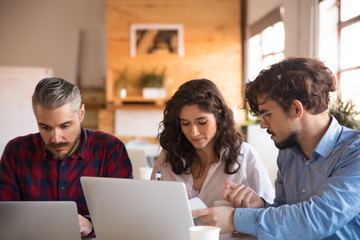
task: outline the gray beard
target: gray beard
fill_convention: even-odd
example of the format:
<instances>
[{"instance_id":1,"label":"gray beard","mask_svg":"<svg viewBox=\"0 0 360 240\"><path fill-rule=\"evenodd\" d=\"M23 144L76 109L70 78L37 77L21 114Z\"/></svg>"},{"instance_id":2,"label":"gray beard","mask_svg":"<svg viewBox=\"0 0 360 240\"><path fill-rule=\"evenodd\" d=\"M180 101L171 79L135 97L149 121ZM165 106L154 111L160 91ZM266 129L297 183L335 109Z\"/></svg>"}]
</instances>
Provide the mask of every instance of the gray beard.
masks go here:
<instances>
[{"instance_id":1,"label":"gray beard","mask_svg":"<svg viewBox=\"0 0 360 240\"><path fill-rule=\"evenodd\" d=\"M50 152L55 159L58 160L63 160L70 156L73 152L76 146L78 146L79 141L80 143L81 137L81 129L80 129L77 136L74 141L71 145L69 151L66 153L65 154L55 153L51 151ZM68 143L63 143L66 144Z\"/></svg>"}]
</instances>

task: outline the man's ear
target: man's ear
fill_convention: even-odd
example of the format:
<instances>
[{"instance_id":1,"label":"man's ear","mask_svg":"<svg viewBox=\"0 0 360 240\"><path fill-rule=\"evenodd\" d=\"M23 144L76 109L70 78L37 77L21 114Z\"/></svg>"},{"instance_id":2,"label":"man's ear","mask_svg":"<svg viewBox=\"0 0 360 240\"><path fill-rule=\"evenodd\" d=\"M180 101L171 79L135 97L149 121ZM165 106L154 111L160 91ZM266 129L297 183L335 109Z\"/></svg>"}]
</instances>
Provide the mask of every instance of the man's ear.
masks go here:
<instances>
[{"instance_id":1,"label":"man's ear","mask_svg":"<svg viewBox=\"0 0 360 240\"><path fill-rule=\"evenodd\" d=\"M84 121L85 111L85 105L83 104L81 104L79 114L80 123L82 123L83 119Z\"/></svg>"},{"instance_id":2,"label":"man's ear","mask_svg":"<svg viewBox=\"0 0 360 240\"><path fill-rule=\"evenodd\" d=\"M292 103L292 107L294 111L294 112L296 115L296 117L301 117L303 115L304 111L304 107L300 101L298 100L293 100Z\"/></svg>"}]
</instances>

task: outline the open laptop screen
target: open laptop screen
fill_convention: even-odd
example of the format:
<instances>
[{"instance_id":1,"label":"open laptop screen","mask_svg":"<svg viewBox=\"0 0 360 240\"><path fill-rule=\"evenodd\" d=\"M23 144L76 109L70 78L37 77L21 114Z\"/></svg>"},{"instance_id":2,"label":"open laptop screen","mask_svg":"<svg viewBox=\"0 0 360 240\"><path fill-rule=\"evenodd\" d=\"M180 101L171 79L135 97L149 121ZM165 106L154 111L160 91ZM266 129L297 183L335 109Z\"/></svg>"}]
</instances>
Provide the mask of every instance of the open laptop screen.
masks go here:
<instances>
[{"instance_id":1,"label":"open laptop screen","mask_svg":"<svg viewBox=\"0 0 360 240\"><path fill-rule=\"evenodd\" d=\"M80 240L81 238L77 213L76 202L68 201L0 201L0 239L13 240L65 240Z\"/></svg>"},{"instance_id":2,"label":"open laptop screen","mask_svg":"<svg viewBox=\"0 0 360 240\"><path fill-rule=\"evenodd\" d=\"M81 177L81 182L94 227L97 238L102 240L118 238L129 240L135 239L160 240L158 239L186 240L191 239L188 228L194 225L184 184L179 182L156 181L95 177Z\"/></svg>"}]
</instances>

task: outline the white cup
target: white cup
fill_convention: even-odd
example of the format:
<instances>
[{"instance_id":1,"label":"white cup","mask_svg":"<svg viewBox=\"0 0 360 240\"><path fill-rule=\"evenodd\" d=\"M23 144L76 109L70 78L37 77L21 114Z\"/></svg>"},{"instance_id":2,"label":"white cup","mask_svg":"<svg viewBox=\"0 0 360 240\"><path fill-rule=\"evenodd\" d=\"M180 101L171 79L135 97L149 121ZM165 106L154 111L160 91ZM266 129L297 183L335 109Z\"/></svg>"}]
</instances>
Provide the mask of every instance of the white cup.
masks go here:
<instances>
[{"instance_id":1,"label":"white cup","mask_svg":"<svg viewBox=\"0 0 360 240\"><path fill-rule=\"evenodd\" d=\"M149 180L151 179L151 175L153 170L153 168L147 167L141 167L139 168L140 172L140 179L145 180Z\"/></svg>"},{"instance_id":2,"label":"white cup","mask_svg":"<svg viewBox=\"0 0 360 240\"><path fill-rule=\"evenodd\" d=\"M190 239L193 240L219 240L220 233L220 229L219 227L211 226L194 226L189 228L190 234Z\"/></svg>"}]
</instances>

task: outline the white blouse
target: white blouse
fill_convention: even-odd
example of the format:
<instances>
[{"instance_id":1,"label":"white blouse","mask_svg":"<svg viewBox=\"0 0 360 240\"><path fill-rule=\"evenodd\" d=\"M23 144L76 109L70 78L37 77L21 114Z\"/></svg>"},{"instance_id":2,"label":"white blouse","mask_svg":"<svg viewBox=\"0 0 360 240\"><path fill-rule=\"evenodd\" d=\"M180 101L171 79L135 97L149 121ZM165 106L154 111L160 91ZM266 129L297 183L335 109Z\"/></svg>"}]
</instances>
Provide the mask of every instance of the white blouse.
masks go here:
<instances>
[{"instance_id":1,"label":"white blouse","mask_svg":"<svg viewBox=\"0 0 360 240\"><path fill-rule=\"evenodd\" d=\"M155 175L158 170L162 173L161 180L182 182L185 184L189 200L190 198L198 197L209 207L214 207L214 201L222 200L222 191L224 187L225 180L229 180L239 184L245 184L251 188L260 196L270 203L272 203L275 195L271 181L267 171L260 159L259 155L255 149L247 143L243 142L240 149L240 154L237 160L240 162L241 166L238 172L234 174L227 174L224 172L225 164L222 160L217 163L214 163L210 168L200 191L193 190L193 178L192 174L184 174L176 175L172 170L170 164L164 164L166 151L162 150L158 158L155 162L152 174L151 179L155 179Z\"/></svg>"}]
</instances>

